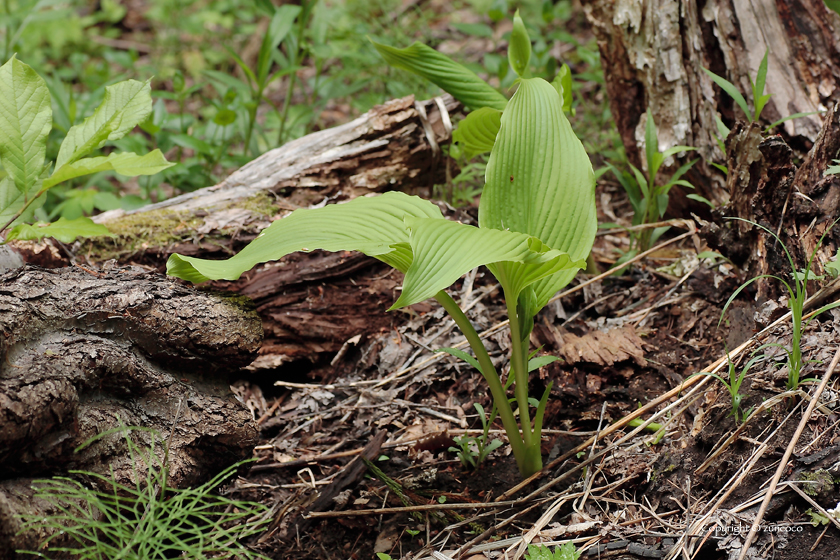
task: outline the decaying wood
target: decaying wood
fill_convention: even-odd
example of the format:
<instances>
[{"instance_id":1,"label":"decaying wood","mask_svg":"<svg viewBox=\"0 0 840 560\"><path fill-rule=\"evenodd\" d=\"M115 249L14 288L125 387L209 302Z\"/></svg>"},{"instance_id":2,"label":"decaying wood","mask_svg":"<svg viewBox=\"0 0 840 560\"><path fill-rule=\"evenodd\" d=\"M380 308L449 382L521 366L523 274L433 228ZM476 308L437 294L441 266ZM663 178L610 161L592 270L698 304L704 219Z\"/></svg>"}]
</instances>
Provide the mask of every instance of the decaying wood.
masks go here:
<instances>
[{"instance_id":1,"label":"decaying wood","mask_svg":"<svg viewBox=\"0 0 840 560\"><path fill-rule=\"evenodd\" d=\"M705 67L735 84L752 105L750 79L754 79L765 51L770 50L766 92L774 94L760 116L764 126L792 114L814 112L830 107L840 96L840 18L820 0L586 0L584 8L598 40L612 111L631 163L642 165L646 110L650 108L658 121L660 149L681 145L695 146L702 157L689 177L699 193L718 205L729 200L724 177L707 162L724 163L724 156L717 144L716 113L730 127L744 116L727 94L717 87L701 69ZM816 114L785 123L781 130L797 153L804 154L816 140L821 130L821 118ZM679 164L697 156L689 152L681 157Z\"/></svg>"},{"instance_id":2,"label":"decaying wood","mask_svg":"<svg viewBox=\"0 0 840 560\"><path fill-rule=\"evenodd\" d=\"M115 268L100 274L75 267L49 271L29 265L0 274L0 481L0 517L4 526L0 534L0 557L17 547L31 545L26 536L15 537L15 513L40 513L39 505L29 498L32 477L48 476L76 469L114 475L121 484L131 483L134 471L123 433L112 433L77 453L73 450L98 433L122 426L141 426L154 429L169 442L168 481L174 488L193 484L250 455L257 438L256 422L230 391L228 377L252 361L263 337L259 319L247 298L202 293L141 269ZM151 442L149 433L133 432L134 441L143 446Z\"/></svg>"},{"instance_id":3,"label":"decaying wood","mask_svg":"<svg viewBox=\"0 0 840 560\"><path fill-rule=\"evenodd\" d=\"M759 125L738 123L727 138L728 189L732 196L729 204L713 211L715 222L704 227L704 233L710 245L744 268L748 278L766 274L789 274L791 268L784 250L770 235L749 223L724 218L736 217L758 223L777 233L790 252L798 270L802 270L825 232L840 213L840 177L824 174L840 150L840 112L836 105L828 113L812 148L798 167L794 163L794 152L780 135L763 138ZM825 264L832 260L840 246L840 231L836 227L827 233L820 248L816 251L812 274L823 275ZM779 287L770 282L758 282L759 298L769 295Z\"/></svg>"}]
</instances>

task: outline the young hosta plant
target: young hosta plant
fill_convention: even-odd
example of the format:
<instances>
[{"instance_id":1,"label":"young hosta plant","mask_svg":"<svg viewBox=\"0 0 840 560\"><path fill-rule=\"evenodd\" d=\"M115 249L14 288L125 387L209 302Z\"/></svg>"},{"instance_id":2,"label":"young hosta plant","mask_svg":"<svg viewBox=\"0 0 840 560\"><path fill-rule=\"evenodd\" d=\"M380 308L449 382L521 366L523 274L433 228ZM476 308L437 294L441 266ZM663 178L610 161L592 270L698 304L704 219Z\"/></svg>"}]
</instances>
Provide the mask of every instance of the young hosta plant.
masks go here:
<instances>
[{"instance_id":1,"label":"young hosta plant","mask_svg":"<svg viewBox=\"0 0 840 560\"><path fill-rule=\"evenodd\" d=\"M570 282L590 251L597 228L593 171L586 152L567 121L557 89L543 79L521 79L513 98L505 106L487 167L486 182L479 206L479 228L446 220L435 204L397 191L316 209L301 209L272 224L236 256L224 261L210 261L174 254L167 263L168 274L195 282L216 279L235 279L259 263L278 259L291 252L320 249L330 251L356 250L376 258L406 273L401 294L391 309L406 307L433 296L455 320L473 349L479 369L487 381L522 476L527 476L541 469L540 436L548 389L533 412L528 390L528 345L534 317L556 292ZM511 333L511 377L519 422L497 371L476 330L445 289L466 272L485 264L500 282L508 309ZM437 53L425 63L430 68L451 68L452 61L442 62Z\"/></svg>"},{"instance_id":2,"label":"young hosta plant","mask_svg":"<svg viewBox=\"0 0 840 560\"><path fill-rule=\"evenodd\" d=\"M107 156L83 157L102 147L106 142L122 138L151 112L150 82L125 81L106 88L103 101L93 114L81 123L71 127L62 143L51 173L45 158L47 137L52 129L52 113L50 92L45 82L32 68L13 57L0 68L0 160L5 174L0 181L0 233L13 226L6 239L23 238L30 239L56 235L65 241L78 236L108 235L107 229L85 218L57 222L49 226L34 228L25 224L44 200L43 195L51 188L70 179L103 171L111 171L130 176L155 174L171 166L158 149L142 156L132 153L112 153Z\"/></svg>"}]
</instances>

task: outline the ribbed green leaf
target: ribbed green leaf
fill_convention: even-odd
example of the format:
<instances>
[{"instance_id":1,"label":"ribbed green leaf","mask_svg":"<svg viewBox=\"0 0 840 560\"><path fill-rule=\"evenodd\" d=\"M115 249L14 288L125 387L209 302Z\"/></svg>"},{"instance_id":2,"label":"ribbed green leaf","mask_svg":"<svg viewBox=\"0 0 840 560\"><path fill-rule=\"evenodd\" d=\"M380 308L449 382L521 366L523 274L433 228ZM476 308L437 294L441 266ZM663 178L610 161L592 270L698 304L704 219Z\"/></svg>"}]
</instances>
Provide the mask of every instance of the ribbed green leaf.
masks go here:
<instances>
[{"instance_id":1,"label":"ribbed green leaf","mask_svg":"<svg viewBox=\"0 0 840 560\"><path fill-rule=\"evenodd\" d=\"M106 88L103 101L93 114L81 123L72 127L69 131L60 148L55 167L56 172L65 165L73 162L91 151L102 147L106 141L119 139L129 132L151 112L152 106L149 81L143 82L128 80Z\"/></svg>"},{"instance_id":2,"label":"ribbed green leaf","mask_svg":"<svg viewBox=\"0 0 840 560\"><path fill-rule=\"evenodd\" d=\"M458 127L453 133L453 140L459 144L464 152L465 156L469 159L477 155L491 151L495 142L496 136L500 128L502 112L494 108L484 107L471 113L459 123Z\"/></svg>"},{"instance_id":3,"label":"ribbed green leaf","mask_svg":"<svg viewBox=\"0 0 840 560\"><path fill-rule=\"evenodd\" d=\"M55 222L44 226L40 226L25 224L16 225L9 233L6 239L37 240L47 237L52 237L64 243L71 243L80 237L85 238L112 235L105 225L94 223L90 218L82 217L72 220L68 220L62 217Z\"/></svg>"},{"instance_id":4,"label":"ribbed green leaf","mask_svg":"<svg viewBox=\"0 0 840 560\"><path fill-rule=\"evenodd\" d=\"M587 155L563 113L561 102L556 90L541 78L521 80L519 88L502 115L501 126L487 166L487 180L479 206L479 223L482 228L507 229L536 237L551 248L568 253L573 261L585 259L591 249L597 229L594 174ZM551 297L574 277L575 270L566 270L534 283L537 309L543 307ZM520 277L524 272L516 270L519 264L504 264L504 275L511 278Z\"/></svg>"},{"instance_id":5,"label":"ribbed green leaf","mask_svg":"<svg viewBox=\"0 0 840 560\"><path fill-rule=\"evenodd\" d=\"M167 274L194 282L221 279L234 280L257 264L279 259L290 252L320 249L328 251L356 250L376 258L404 272L408 270L412 262L408 231L404 221L406 217L443 219L440 210L430 202L398 192L389 192L380 196L357 198L345 204L330 205L316 209L300 209L272 224L238 254L224 261L212 261L173 254L167 264Z\"/></svg>"},{"instance_id":6,"label":"ribbed green leaf","mask_svg":"<svg viewBox=\"0 0 840 560\"><path fill-rule=\"evenodd\" d=\"M508 101L504 96L481 79L474 73L443 54L417 41L407 48L399 49L371 41L374 46L389 65L414 73L434 83L471 109L486 107L503 110Z\"/></svg>"},{"instance_id":7,"label":"ribbed green leaf","mask_svg":"<svg viewBox=\"0 0 840 560\"><path fill-rule=\"evenodd\" d=\"M171 167L176 164L167 162L161 151L157 149L149 153L141 156L131 153L113 153L107 156L80 159L74 162L66 164L57 169L43 184L45 190L72 178L104 171L113 171L127 176L152 175Z\"/></svg>"},{"instance_id":8,"label":"ribbed green leaf","mask_svg":"<svg viewBox=\"0 0 840 560\"><path fill-rule=\"evenodd\" d=\"M19 192L28 192L43 172L47 138L52 126L51 98L46 83L32 68L13 57L0 68L0 161Z\"/></svg>"},{"instance_id":9,"label":"ribbed green leaf","mask_svg":"<svg viewBox=\"0 0 840 560\"><path fill-rule=\"evenodd\" d=\"M519 76L525 76L529 69L529 63L531 55L531 46L530 39L524 24L517 10L514 16L514 21L508 49L508 56L511 67Z\"/></svg>"},{"instance_id":10,"label":"ribbed green leaf","mask_svg":"<svg viewBox=\"0 0 840 560\"><path fill-rule=\"evenodd\" d=\"M406 224L411 230L409 241L413 255L413 261L406 273L402 293L391 309L403 307L425 300L450 285L462 275L478 266L509 261L520 264L517 270L521 271L518 277L512 280L514 289L518 291L537 280L560 271L583 266L583 261L572 262L568 254L549 248L537 239L526 234L489 228L479 228L447 220L422 218L406 218Z\"/></svg>"}]
</instances>

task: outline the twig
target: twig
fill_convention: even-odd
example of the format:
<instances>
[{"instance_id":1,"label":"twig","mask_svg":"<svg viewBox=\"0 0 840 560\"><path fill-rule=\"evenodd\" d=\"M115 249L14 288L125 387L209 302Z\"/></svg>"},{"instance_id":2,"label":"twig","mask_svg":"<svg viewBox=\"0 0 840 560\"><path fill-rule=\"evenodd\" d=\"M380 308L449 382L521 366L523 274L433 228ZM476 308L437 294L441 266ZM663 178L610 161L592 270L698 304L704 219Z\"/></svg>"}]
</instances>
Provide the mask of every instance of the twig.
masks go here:
<instances>
[{"instance_id":1,"label":"twig","mask_svg":"<svg viewBox=\"0 0 840 560\"><path fill-rule=\"evenodd\" d=\"M816 406L820 396L827 385L840 359L840 347L836 353L801 420L781 460L774 476L768 488L758 513L747 536L740 554L737 560L744 560L750 545L754 539L778 484L796 445Z\"/></svg>"}]
</instances>

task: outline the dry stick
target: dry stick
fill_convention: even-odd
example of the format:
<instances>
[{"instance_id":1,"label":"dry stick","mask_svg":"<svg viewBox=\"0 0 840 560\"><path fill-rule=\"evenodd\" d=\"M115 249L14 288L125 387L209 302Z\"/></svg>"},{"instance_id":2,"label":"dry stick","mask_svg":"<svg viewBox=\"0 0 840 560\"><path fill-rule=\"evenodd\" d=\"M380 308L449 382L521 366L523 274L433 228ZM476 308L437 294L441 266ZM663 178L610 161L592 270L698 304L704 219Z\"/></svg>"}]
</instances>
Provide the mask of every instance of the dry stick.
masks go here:
<instances>
[{"instance_id":1,"label":"dry stick","mask_svg":"<svg viewBox=\"0 0 840 560\"><path fill-rule=\"evenodd\" d=\"M776 487L784 471L798 441L817 404L818 400L828 383L840 359L840 347L836 353L801 420L782 458L770 485L767 490L763 501L740 553L738 560L744 560L751 544L773 496Z\"/></svg>"}]
</instances>

